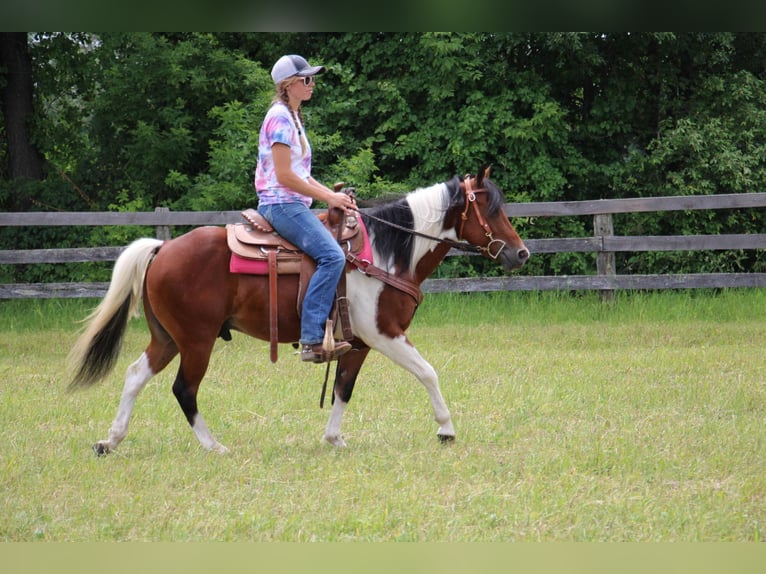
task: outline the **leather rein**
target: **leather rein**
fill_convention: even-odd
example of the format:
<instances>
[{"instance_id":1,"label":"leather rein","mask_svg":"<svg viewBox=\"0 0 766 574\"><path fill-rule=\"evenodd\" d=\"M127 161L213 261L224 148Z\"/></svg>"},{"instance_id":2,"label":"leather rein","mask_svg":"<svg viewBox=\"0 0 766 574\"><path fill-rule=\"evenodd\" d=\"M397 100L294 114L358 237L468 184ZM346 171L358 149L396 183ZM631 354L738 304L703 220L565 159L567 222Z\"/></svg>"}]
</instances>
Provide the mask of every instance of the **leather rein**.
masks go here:
<instances>
[{"instance_id":1,"label":"leather rein","mask_svg":"<svg viewBox=\"0 0 766 574\"><path fill-rule=\"evenodd\" d=\"M490 241L486 246L476 246L463 241L457 241L447 238L440 238L416 231L382 219L372 215L362 213L358 208L348 208L369 218L404 232L448 245L462 251L478 253L483 253L495 260L506 246L506 241L494 239L492 231L479 210L476 200L476 193L488 192L486 188L472 189L470 181L471 177L467 176L461 184L464 189L466 204L461 216L461 224L457 237L462 240L463 230L466 222L470 216L472 206L480 225L484 230ZM407 279L398 277L389 273L365 260L358 259L349 251L346 256L347 261L360 271L412 296L418 305L422 302L423 294L417 284ZM491 247L496 245L496 251Z\"/></svg>"},{"instance_id":2,"label":"leather rein","mask_svg":"<svg viewBox=\"0 0 766 574\"><path fill-rule=\"evenodd\" d=\"M467 176L461 184L464 189L465 197L465 207L461 215L461 223L457 236L460 241L432 236L382 219L372 215L363 213L358 208L348 208L369 218L404 232L440 243L446 244L453 248L466 252L481 253L485 254L492 259L496 259L505 247L507 242L493 238L493 233L480 211L476 202L476 194L488 192L486 188L473 189L470 182L471 178ZM485 230L485 235L491 241L485 246L476 246L462 240L463 230L466 222L469 218L471 206L476 215L479 225ZM494 251L492 245L497 246Z\"/></svg>"}]
</instances>

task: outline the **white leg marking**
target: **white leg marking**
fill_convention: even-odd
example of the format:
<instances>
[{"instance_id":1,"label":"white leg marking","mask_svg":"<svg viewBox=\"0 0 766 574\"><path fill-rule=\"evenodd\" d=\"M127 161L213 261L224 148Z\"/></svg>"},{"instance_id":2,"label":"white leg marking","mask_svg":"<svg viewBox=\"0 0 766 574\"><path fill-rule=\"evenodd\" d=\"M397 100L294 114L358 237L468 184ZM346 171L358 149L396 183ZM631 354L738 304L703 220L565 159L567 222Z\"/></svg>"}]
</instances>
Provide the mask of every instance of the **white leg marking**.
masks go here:
<instances>
[{"instance_id":1,"label":"white leg marking","mask_svg":"<svg viewBox=\"0 0 766 574\"><path fill-rule=\"evenodd\" d=\"M150 369L147 354L143 353L138 359L128 367L122 394L116 416L109 430L109 438L98 442L98 446L104 453L115 449L127 434L129 424L136 399L141 391L154 374Z\"/></svg>"},{"instance_id":2,"label":"white leg marking","mask_svg":"<svg viewBox=\"0 0 766 574\"><path fill-rule=\"evenodd\" d=\"M208 428L201 414L197 413L195 416L194 422L192 428L200 443L205 449L222 454L229 452L227 448L215 440Z\"/></svg>"},{"instance_id":3,"label":"white leg marking","mask_svg":"<svg viewBox=\"0 0 766 574\"><path fill-rule=\"evenodd\" d=\"M346 408L347 404L336 397L324 435L324 440L333 445L339 447L346 447L346 444L341 435L341 426L342 418Z\"/></svg>"},{"instance_id":4,"label":"white leg marking","mask_svg":"<svg viewBox=\"0 0 766 574\"><path fill-rule=\"evenodd\" d=\"M425 387L432 405L435 420L439 424L438 435L444 437L454 437L455 433L450 412L441 393L436 371L403 336L393 339L381 334L377 329L374 319L376 315L379 296L384 284L377 280L354 272L347 275L351 320L355 334L373 349L379 351L400 366L414 375ZM335 404L324 438L331 442L329 437L340 437L341 419L345 405L336 413Z\"/></svg>"},{"instance_id":5,"label":"white leg marking","mask_svg":"<svg viewBox=\"0 0 766 574\"><path fill-rule=\"evenodd\" d=\"M371 347L381 352L397 364L414 375L425 387L430 399L434 414L435 421L440 425L438 435L446 437L454 437L455 433L452 423L450 412L441 393L436 371L420 354L417 349L407 342L404 336L391 339L379 335L376 340L372 342Z\"/></svg>"}]
</instances>

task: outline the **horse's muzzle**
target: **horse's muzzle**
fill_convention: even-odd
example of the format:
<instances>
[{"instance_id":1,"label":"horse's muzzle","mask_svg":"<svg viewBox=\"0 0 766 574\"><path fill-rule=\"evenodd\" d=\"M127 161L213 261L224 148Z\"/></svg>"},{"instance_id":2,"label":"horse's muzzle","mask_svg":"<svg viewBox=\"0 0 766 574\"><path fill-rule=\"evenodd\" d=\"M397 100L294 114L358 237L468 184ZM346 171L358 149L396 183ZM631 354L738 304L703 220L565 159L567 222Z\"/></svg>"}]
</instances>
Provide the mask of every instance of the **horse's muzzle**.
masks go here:
<instances>
[{"instance_id":1,"label":"horse's muzzle","mask_svg":"<svg viewBox=\"0 0 766 574\"><path fill-rule=\"evenodd\" d=\"M526 263L530 256L529 250L522 244L522 247L514 249L515 248L508 247L502 251L501 258L504 269L509 272L521 268Z\"/></svg>"}]
</instances>

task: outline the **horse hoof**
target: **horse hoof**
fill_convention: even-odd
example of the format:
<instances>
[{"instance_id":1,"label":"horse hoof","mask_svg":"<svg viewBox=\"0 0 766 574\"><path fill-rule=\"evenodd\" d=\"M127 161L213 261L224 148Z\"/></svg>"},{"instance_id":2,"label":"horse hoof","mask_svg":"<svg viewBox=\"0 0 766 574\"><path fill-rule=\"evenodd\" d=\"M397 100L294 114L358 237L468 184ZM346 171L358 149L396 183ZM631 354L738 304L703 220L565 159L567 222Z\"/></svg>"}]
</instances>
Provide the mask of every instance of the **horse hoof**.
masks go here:
<instances>
[{"instance_id":1,"label":"horse hoof","mask_svg":"<svg viewBox=\"0 0 766 574\"><path fill-rule=\"evenodd\" d=\"M325 441L334 446L340 448L346 448L347 446L345 442L342 437L338 436L331 437L329 436L325 436Z\"/></svg>"},{"instance_id":2,"label":"horse hoof","mask_svg":"<svg viewBox=\"0 0 766 574\"><path fill-rule=\"evenodd\" d=\"M437 434L440 443L443 444L451 443L455 441L455 436L453 435L447 435L439 434L438 436Z\"/></svg>"},{"instance_id":3,"label":"horse hoof","mask_svg":"<svg viewBox=\"0 0 766 574\"><path fill-rule=\"evenodd\" d=\"M103 456L109 453L111 451L110 450L105 444L101 443L97 443L92 447L96 456L99 457Z\"/></svg>"}]
</instances>

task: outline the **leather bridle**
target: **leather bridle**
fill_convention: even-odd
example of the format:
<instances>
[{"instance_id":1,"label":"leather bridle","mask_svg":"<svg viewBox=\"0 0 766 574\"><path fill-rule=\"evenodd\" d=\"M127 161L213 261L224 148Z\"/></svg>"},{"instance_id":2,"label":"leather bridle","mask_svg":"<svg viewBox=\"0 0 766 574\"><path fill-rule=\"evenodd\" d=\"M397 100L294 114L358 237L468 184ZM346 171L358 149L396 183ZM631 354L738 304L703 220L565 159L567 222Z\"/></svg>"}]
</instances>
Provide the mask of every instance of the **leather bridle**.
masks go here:
<instances>
[{"instance_id":1,"label":"leather bridle","mask_svg":"<svg viewBox=\"0 0 766 574\"><path fill-rule=\"evenodd\" d=\"M479 251L484 253L492 259L496 259L506 246L505 240L494 239L492 229L485 220L476 203L476 193L488 192L486 188L472 189L471 184L471 178L467 175L464 180L465 203L465 207L461 215L461 224L457 237L462 240L464 226L469 217L469 211L472 205L480 226L484 229L485 235L490 241L486 246L478 247ZM498 246L494 252L492 247L494 245Z\"/></svg>"},{"instance_id":2,"label":"leather bridle","mask_svg":"<svg viewBox=\"0 0 766 574\"><path fill-rule=\"evenodd\" d=\"M358 208L348 208L369 218L410 234L432 240L436 242L446 244L456 249L464 251L485 254L492 259L497 259L502 251L506 246L506 241L494 238L492 230L482 215L476 202L476 194L488 192L486 188L473 189L471 185L471 176L467 175L461 183L465 196L465 207L461 215L461 222L457 237L460 241L455 241L449 238L441 238L413 230L360 211ZM484 229L485 235L490 241L486 246L477 246L466 242L463 238L463 233L465 224L470 216L472 206L480 226Z\"/></svg>"}]
</instances>

